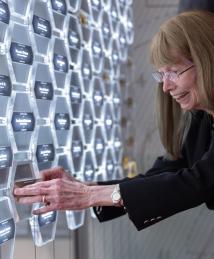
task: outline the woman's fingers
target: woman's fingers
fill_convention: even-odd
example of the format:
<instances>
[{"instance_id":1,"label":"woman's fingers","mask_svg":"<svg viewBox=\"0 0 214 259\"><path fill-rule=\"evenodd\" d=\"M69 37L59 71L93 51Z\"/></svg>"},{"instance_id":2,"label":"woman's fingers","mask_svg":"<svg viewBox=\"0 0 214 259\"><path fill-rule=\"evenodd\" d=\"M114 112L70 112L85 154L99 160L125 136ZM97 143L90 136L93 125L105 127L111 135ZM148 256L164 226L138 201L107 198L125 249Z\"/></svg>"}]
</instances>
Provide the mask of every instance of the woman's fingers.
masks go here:
<instances>
[{"instance_id":1,"label":"woman's fingers","mask_svg":"<svg viewBox=\"0 0 214 259\"><path fill-rule=\"evenodd\" d=\"M54 168L48 169L41 171L42 177L43 180L46 181L58 178L62 178L65 173L64 169L61 167L56 167Z\"/></svg>"},{"instance_id":2,"label":"woman's fingers","mask_svg":"<svg viewBox=\"0 0 214 259\"><path fill-rule=\"evenodd\" d=\"M19 197L16 197L17 202L21 203L22 204L27 204L38 203L42 203L43 201L43 196L39 195L40 196L30 196L32 197L28 196L24 197L23 196Z\"/></svg>"},{"instance_id":3,"label":"woman's fingers","mask_svg":"<svg viewBox=\"0 0 214 259\"><path fill-rule=\"evenodd\" d=\"M77 210L86 208L90 207L89 198L88 186L82 183L74 181L70 181L65 179L52 179L54 180L40 182L20 188L15 188L14 191L15 196L20 203L34 203L43 202L48 208L39 209L34 213L38 214L53 210Z\"/></svg>"},{"instance_id":4,"label":"woman's fingers","mask_svg":"<svg viewBox=\"0 0 214 259\"><path fill-rule=\"evenodd\" d=\"M33 211L34 216L35 215L38 215L53 211L55 210L54 205L50 204L51 205L44 206L40 208Z\"/></svg>"},{"instance_id":5,"label":"woman's fingers","mask_svg":"<svg viewBox=\"0 0 214 259\"><path fill-rule=\"evenodd\" d=\"M26 196L39 195L43 195L47 193L49 186L50 185L45 185L42 183L38 183L40 184L33 184L33 185L20 188L15 188L14 191L14 195L17 196Z\"/></svg>"}]
</instances>

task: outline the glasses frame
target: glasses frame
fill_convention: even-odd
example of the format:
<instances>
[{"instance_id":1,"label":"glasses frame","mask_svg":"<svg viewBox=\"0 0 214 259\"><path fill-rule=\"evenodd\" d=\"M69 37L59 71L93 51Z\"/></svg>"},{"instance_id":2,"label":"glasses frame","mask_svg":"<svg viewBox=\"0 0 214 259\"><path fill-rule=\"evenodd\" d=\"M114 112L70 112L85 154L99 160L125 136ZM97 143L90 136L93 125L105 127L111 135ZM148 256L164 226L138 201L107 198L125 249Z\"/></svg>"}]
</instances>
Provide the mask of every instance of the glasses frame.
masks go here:
<instances>
[{"instance_id":1,"label":"glasses frame","mask_svg":"<svg viewBox=\"0 0 214 259\"><path fill-rule=\"evenodd\" d=\"M164 78L167 79L168 79L173 82L177 81L178 80L180 75L181 75L192 68L193 66L194 68L194 64L192 64L192 65L183 70L179 72L172 71L162 72L156 71L152 73L152 76L155 81L159 83L163 83Z\"/></svg>"}]
</instances>

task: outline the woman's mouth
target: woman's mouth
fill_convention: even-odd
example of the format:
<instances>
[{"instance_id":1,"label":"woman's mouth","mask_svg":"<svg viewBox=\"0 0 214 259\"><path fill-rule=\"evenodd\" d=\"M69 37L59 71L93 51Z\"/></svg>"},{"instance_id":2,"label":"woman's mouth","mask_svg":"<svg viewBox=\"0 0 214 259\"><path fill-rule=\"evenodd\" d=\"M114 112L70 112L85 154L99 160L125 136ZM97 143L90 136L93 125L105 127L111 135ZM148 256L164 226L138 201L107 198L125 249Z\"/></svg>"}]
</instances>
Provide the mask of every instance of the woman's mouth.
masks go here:
<instances>
[{"instance_id":1,"label":"woman's mouth","mask_svg":"<svg viewBox=\"0 0 214 259\"><path fill-rule=\"evenodd\" d=\"M179 101L185 97L187 97L185 96L189 93L187 92L183 93L174 95L171 96L177 101Z\"/></svg>"}]
</instances>

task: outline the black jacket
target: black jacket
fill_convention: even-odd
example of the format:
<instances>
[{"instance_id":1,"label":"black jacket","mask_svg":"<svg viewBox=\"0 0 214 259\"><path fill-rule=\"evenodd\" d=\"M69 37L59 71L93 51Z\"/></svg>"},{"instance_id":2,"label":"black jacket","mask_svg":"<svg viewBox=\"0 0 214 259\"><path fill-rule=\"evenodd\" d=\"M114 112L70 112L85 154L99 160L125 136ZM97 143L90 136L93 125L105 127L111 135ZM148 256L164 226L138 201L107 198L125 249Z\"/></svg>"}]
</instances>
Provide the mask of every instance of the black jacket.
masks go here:
<instances>
[{"instance_id":1,"label":"black jacket","mask_svg":"<svg viewBox=\"0 0 214 259\"><path fill-rule=\"evenodd\" d=\"M127 212L137 229L140 230L160 221L174 214L200 205L205 202L208 208L214 209L214 131L212 127L212 118L204 112L199 111L193 114L191 124L182 150L183 158L175 161L164 160L162 156L156 160L152 168L146 174L130 179L126 178L122 180L116 181L104 182L99 184L111 184L120 183L120 188L125 208L111 207L105 207L93 208L100 222L112 219L125 214Z\"/></svg>"}]
</instances>

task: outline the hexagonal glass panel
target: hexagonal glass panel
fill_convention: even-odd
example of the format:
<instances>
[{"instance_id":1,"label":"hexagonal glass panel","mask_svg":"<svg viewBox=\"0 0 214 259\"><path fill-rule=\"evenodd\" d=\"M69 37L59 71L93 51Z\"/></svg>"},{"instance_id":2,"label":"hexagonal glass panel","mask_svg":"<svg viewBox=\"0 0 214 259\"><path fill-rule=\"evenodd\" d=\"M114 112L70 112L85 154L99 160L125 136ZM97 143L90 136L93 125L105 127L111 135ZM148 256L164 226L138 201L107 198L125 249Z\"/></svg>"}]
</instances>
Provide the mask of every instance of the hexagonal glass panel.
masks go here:
<instances>
[{"instance_id":1,"label":"hexagonal glass panel","mask_svg":"<svg viewBox=\"0 0 214 259\"><path fill-rule=\"evenodd\" d=\"M30 161L22 162L24 161L19 161L14 163L13 167L14 181L16 185L16 181L24 180L28 179L32 179L36 177L35 172L33 168L32 162ZM32 217L32 211L33 205L23 204L16 202L15 201L16 206L16 210L18 218L20 221L23 220L28 219Z\"/></svg>"},{"instance_id":2,"label":"hexagonal glass panel","mask_svg":"<svg viewBox=\"0 0 214 259\"><path fill-rule=\"evenodd\" d=\"M118 34L119 50L120 58L122 61L126 61L127 60L128 52L128 47L125 28L123 24L121 22L118 27Z\"/></svg>"},{"instance_id":3,"label":"hexagonal glass panel","mask_svg":"<svg viewBox=\"0 0 214 259\"><path fill-rule=\"evenodd\" d=\"M112 139L112 133L114 121L112 107L110 103L106 103L105 105L104 114L104 119L105 133L107 141L111 141Z\"/></svg>"},{"instance_id":4,"label":"hexagonal glass panel","mask_svg":"<svg viewBox=\"0 0 214 259\"><path fill-rule=\"evenodd\" d=\"M15 228L16 230L15 222L13 217L13 213L11 208L12 206L9 198L7 197L1 197L0 200L1 213L0 216L0 253L1 257L5 259L9 259L13 258L14 247L15 235Z\"/></svg>"},{"instance_id":5,"label":"hexagonal glass panel","mask_svg":"<svg viewBox=\"0 0 214 259\"><path fill-rule=\"evenodd\" d=\"M11 174L11 169L13 158L13 153L10 141L8 135L8 130L6 126L0 126L0 133L1 137L0 144L0 189L5 189L9 187L10 186Z\"/></svg>"},{"instance_id":6,"label":"hexagonal glass panel","mask_svg":"<svg viewBox=\"0 0 214 259\"><path fill-rule=\"evenodd\" d=\"M0 113L0 117L5 117L6 115L9 101L9 97L11 96L12 89L12 85L11 80L9 75L1 74L0 77L0 100L1 106Z\"/></svg>"},{"instance_id":7,"label":"hexagonal glass panel","mask_svg":"<svg viewBox=\"0 0 214 259\"><path fill-rule=\"evenodd\" d=\"M54 94L54 87L52 83L49 67L48 65L40 64L38 64L35 75L34 92L34 94L36 101L38 111L41 118L47 118L49 117L51 102L53 100Z\"/></svg>"},{"instance_id":8,"label":"hexagonal glass panel","mask_svg":"<svg viewBox=\"0 0 214 259\"><path fill-rule=\"evenodd\" d=\"M121 164L122 154L122 144L121 131L120 126L115 126L113 134L114 151L115 156L115 160L116 164Z\"/></svg>"},{"instance_id":9,"label":"hexagonal glass panel","mask_svg":"<svg viewBox=\"0 0 214 259\"><path fill-rule=\"evenodd\" d=\"M71 75L70 88L70 99L73 116L75 118L79 118L80 116L81 109L83 104L82 103L82 89L81 85L80 76L79 72L72 71Z\"/></svg>"},{"instance_id":10,"label":"hexagonal glass panel","mask_svg":"<svg viewBox=\"0 0 214 259\"><path fill-rule=\"evenodd\" d=\"M91 25L92 21L92 17L90 15L90 9L88 0L82 0L81 5L80 15L79 15L81 27L82 34L83 38L83 42L87 44L90 41L91 37L91 33L92 27Z\"/></svg>"},{"instance_id":11,"label":"hexagonal glass panel","mask_svg":"<svg viewBox=\"0 0 214 259\"><path fill-rule=\"evenodd\" d=\"M56 82L57 87L60 88L64 88L69 68L69 61L65 44L63 40L56 38L54 44L52 60L53 63L52 63L54 71L54 75Z\"/></svg>"},{"instance_id":12,"label":"hexagonal glass panel","mask_svg":"<svg viewBox=\"0 0 214 259\"><path fill-rule=\"evenodd\" d=\"M25 93L17 93L15 99L11 121L12 127L17 149L20 151L25 151L29 150L30 144L31 146L32 136L35 126L35 118L31 107L29 98L27 94Z\"/></svg>"},{"instance_id":13,"label":"hexagonal glass panel","mask_svg":"<svg viewBox=\"0 0 214 259\"><path fill-rule=\"evenodd\" d=\"M114 77L117 78L119 77L120 71L120 54L117 40L113 39L115 40L112 40L112 46L111 44L112 52L112 59L113 67Z\"/></svg>"},{"instance_id":14,"label":"hexagonal glass panel","mask_svg":"<svg viewBox=\"0 0 214 259\"><path fill-rule=\"evenodd\" d=\"M90 144L92 139L94 124L94 118L92 108L92 104L91 102L86 100L84 103L83 112L82 123L83 127L84 137L86 144Z\"/></svg>"},{"instance_id":15,"label":"hexagonal glass panel","mask_svg":"<svg viewBox=\"0 0 214 259\"><path fill-rule=\"evenodd\" d=\"M94 141L94 149L96 162L98 167L100 167L101 166L103 162L103 158L105 149L105 142L104 138L103 129L101 126L97 126L95 130Z\"/></svg>"},{"instance_id":16,"label":"hexagonal glass panel","mask_svg":"<svg viewBox=\"0 0 214 259\"><path fill-rule=\"evenodd\" d=\"M105 161L106 165L105 166L106 172L106 176L107 180L112 180L114 178L115 170L115 164L114 160L115 161L112 148L108 148L106 153L106 157Z\"/></svg>"},{"instance_id":17,"label":"hexagonal glass panel","mask_svg":"<svg viewBox=\"0 0 214 259\"><path fill-rule=\"evenodd\" d=\"M68 37L69 50L70 52L71 62L75 65L79 65L80 59L81 46L82 36L79 22L77 18L78 17L72 16L69 17Z\"/></svg>"},{"instance_id":18,"label":"hexagonal glass panel","mask_svg":"<svg viewBox=\"0 0 214 259\"><path fill-rule=\"evenodd\" d=\"M121 118L121 96L119 83L116 81L115 80L113 87L113 112L115 121L119 123Z\"/></svg>"},{"instance_id":19,"label":"hexagonal glass panel","mask_svg":"<svg viewBox=\"0 0 214 259\"><path fill-rule=\"evenodd\" d=\"M76 175L72 174L72 173L71 168L71 161L70 163L71 158L70 154L66 152L66 153L59 154L58 159L58 166L60 166L64 168L67 172L69 174L71 174L74 176Z\"/></svg>"},{"instance_id":20,"label":"hexagonal glass panel","mask_svg":"<svg viewBox=\"0 0 214 259\"><path fill-rule=\"evenodd\" d=\"M26 18L29 12L29 10L31 3L32 0L12 0L11 5L11 11L12 15L17 16L21 16L23 19L23 17Z\"/></svg>"},{"instance_id":21,"label":"hexagonal glass panel","mask_svg":"<svg viewBox=\"0 0 214 259\"><path fill-rule=\"evenodd\" d=\"M88 50L84 49L83 50L82 54L81 69L81 75L83 80L83 84L84 90L87 94L88 93L90 92L90 88L92 76L92 74L91 59Z\"/></svg>"},{"instance_id":22,"label":"hexagonal glass panel","mask_svg":"<svg viewBox=\"0 0 214 259\"><path fill-rule=\"evenodd\" d=\"M49 125L45 126L40 126L38 133L38 137L36 145L36 149L35 154L39 170L41 170L49 168L53 166L55 158L55 148L53 138L50 127Z\"/></svg>"},{"instance_id":23,"label":"hexagonal glass panel","mask_svg":"<svg viewBox=\"0 0 214 259\"><path fill-rule=\"evenodd\" d=\"M100 73L101 73L103 66L103 48L102 44L100 31L94 29L92 32L91 48L92 58L92 67L94 72L99 74Z\"/></svg>"},{"instance_id":24,"label":"hexagonal glass panel","mask_svg":"<svg viewBox=\"0 0 214 259\"><path fill-rule=\"evenodd\" d=\"M112 28L115 33L116 31L117 25L119 21L119 12L118 8L117 3L118 0L111 0L110 11L111 16Z\"/></svg>"},{"instance_id":25,"label":"hexagonal glass panel","mask_svg":"<svg viewBox=\"0 0 214 259\"><path fill-rule=\"evenodd\" d=\"M30 38L29 31L29 27L25 25L17 24L19 23L14 23L13 28L11 34L10 55L12 63L13 69L14 75L15 73L15 78L18 83L27 83L30 78L31 74L32 66L34 59L34 55Z\"/></svg>"},{"instance_id":26,"label":"hexagonal glass panel","mask_svg":"<svg viewBox=\"0 0 214 259\"><path fill-rule=\"evenodd\" d=\"M67 5L65 0L51 0L51 4L53 13L54 21L54 29L59 31L63 30L64 25L65 21L65 19L67 12Z\"/></svg>"},{"instance_id":27,"label":"hexagonal glass panel","mask_svg":"<svg viewBox=\"0 0 214 259\"><path fill-rule=\"evenodd\" d=\"M128 9L127 7L126 14L126 36L128 44L132 44L134 40L134 31L133 16L133 11L131 7L129 7Z\"/></svg>"},{"instance_id":28,"label":"hexagonal glass panel","mask_svg":"<svg viewBox=\"0 0 214 259\"><path fill-rule=\"evenodd\" d=\"M89 2L88 0L81 0L81 11L82 9L85 13L89 14L90 13L90 9Z\"/></svg>"},{"instance_id":29,"label":"hexagonal glass panel","mask_svg":"<svg viewBox=\"0 0 214 259\"><path fill-rule=\"evenodd\" d=\"M110 47L110 42L109 38L110 39L112 35L112 30L110 17L108 12L107 11L103 11L102 18L101 27L103 43L104 47L106 51L109 51Z\"/></svg>"},{"instance_id":30,"label":"hexagonal glass panel","mask_svg":"<svg viewBox=\"0 0 214 259\"><path fill-rule=\"evenodd\" d=\"M81 0L70 0L68 1L69 9L71 12L77 12L79 9L81 4Z\"/></svg>"},{"instance_id":31,"label":"hexagonal glass panel","mask_svg":"<svg viewBox=\"0 0 214 259\"><path fill-rule=\"evenodd\" d=\"M101 79L97 77L94 77L93 80L93 97L94 109L95 115L97 119L101 119L102 115L103 117L104 101L104 88L103 83Z\"/></svg>"},{"instance_id":32,"label":"hexagonal glass panel","mask_svg":"<svg viewBox=\"0 0 214 259\"><path fill-rule=\"evenodd\" d=\"M78 178L78 172L80 172L82 168L83 149L83 140L82 133L79 126L75 126L73 127L72 138L71 151L72 159L73 163L74 171Z\"/></svg>"},{"instance_id":33,"label":"hexagonal glass panel","mask_svg":"<svg viewBox=\"0 0 214 259\"><path fill-rule=\"evenodd\" d=\"M112 80L114 76L113 65L112 60L110 56L105 56L104 61L103 79L104 82L105 94L108 98L111 98L112 96Z\"/></svg>"},{"instance_id":34,"label":"hexagonal glass panel","mask_svg":"<svg viewBox=\"0 0 214 259\"><path fill-rule=\"evenodd\" d=\"M54 240L55 239L56 229L58 214L56 211L52 211L36 216L34 215L29 221L34 242L36 245L37 246L42 246ZM38 205L34 207L36 209L42 206L41 205Z\"/></svg>"},{"instance_id":35,"label":"hexagonal glass panel","mask_svg":"<svg viewBox=\"0 0 214 259\"><path fill-rule=\"evenodd\" d=\"M66 98L64 97L57 97L55 110L54 115L54 124L57 141L59 146L66 146L68 141L68 137L70 136L71 120L71 116L69 110L69 109Z\"/></svg>"},{"instance_id":36,"label":"hexagonal glass panel","mask_svg":"<svg viewBox=\"0 0 214 259\"><path fill-rule=\"evenodd\" d=\"M89 182L91 182L95 180L95 167L94 160L92 154L92 152L91 151L88 151L86 152L85 153L84 166L83 171L83 175L84 181Z\"/></svg>"},{"instance_id":37,"label":"hexagonal glass panel","mask_svg":"<svg viewBox=\"0 0 214 259\"><path fill-rule=\"evenodd\" d=\"M72 230L78 229L80 227L84 224L85 216L85 210L81 210L79 211L66 211L66 215L67 223L69 229Z\"/></svg>"},{"instance_id":38,"label":"hexagonal glass panel","mask_svg":"<svg viewBox=\"0 0 214 259\"><path fill-rule=\"evenodd\" d=\"M120 18L123 19L125 18L125 13L127 5L127 0L119 0L118 3L118 7Z\"/></svg>"},{"instance_id":39,"label":"hexagonal glass panel","mask_svg":"<svg viewBox=\"0 0 214 259\"><path fill-rule=\"evenodd\" d=\"M42 55L47 55L48 48L50 43L50 39L52 36L52 26L51 22L50 13L47 3L48 2L40 1L35 1L34 12L33 10L32 20L31 25L32 23L32 30L33 32L32 37L33 37L35 41L35 45L38 53Z\"/></svg>"},{"instance_id":40,"label":"hexagonal glass panel","mask_svg":"<svg viewBox=\"0 0 214 259\"><path fill-rule=\"evenodd\" d=\"M103 7L102 9L102 1L100 0L89 0L89 4L91 9L91 15L93 19L94 23L99 24L100 20L100 18L102 11Z\"/></svg>"},{"instance_id":41,"label":"hexagonal glass panel","mask_svg":"<svg viewBox=\"0 0 214 259\"><path fill-rule=\"evenodd\" d=\"M3 1L0 1L0 29L1 33L0 38L0 42L4 42L5 41L8 28L8 27L10 20L10 10L7 3Z\"/></svg>"}]
</instances>

